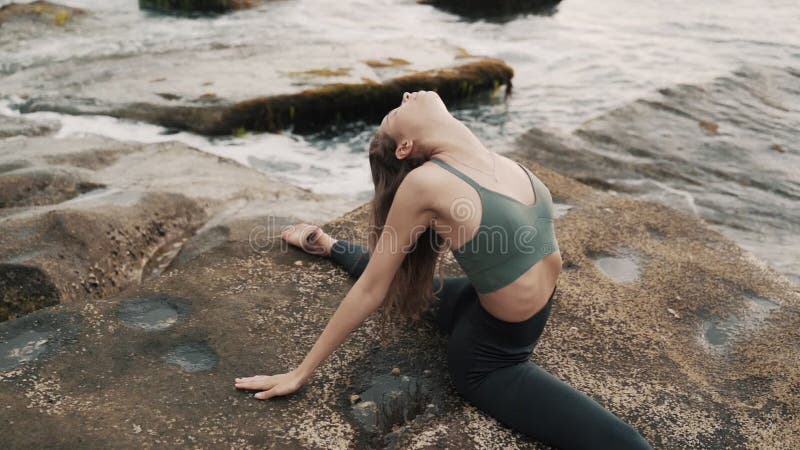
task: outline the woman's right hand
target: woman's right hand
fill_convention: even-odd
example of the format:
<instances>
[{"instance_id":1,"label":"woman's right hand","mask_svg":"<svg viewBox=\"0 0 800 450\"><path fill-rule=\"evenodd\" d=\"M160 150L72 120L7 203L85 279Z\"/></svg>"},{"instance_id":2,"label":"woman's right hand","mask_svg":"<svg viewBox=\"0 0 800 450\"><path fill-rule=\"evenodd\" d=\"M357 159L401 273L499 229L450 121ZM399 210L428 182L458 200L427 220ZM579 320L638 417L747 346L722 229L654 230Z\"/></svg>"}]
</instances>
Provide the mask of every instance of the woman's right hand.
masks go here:
<instances>
[{"instance_id":1,"label":"woman's right hand","mask_svg":"<svg viewBox=\"0 0 800 450\"><path fill-rule=\"evenodd\" d=\"M299 223L285 227L281 233L281 238L290 244L299 247L310 254L325 256L329 256L330 252L330 248L335 241L317 225L305 223Z\"/></svg>"}]
</instances>

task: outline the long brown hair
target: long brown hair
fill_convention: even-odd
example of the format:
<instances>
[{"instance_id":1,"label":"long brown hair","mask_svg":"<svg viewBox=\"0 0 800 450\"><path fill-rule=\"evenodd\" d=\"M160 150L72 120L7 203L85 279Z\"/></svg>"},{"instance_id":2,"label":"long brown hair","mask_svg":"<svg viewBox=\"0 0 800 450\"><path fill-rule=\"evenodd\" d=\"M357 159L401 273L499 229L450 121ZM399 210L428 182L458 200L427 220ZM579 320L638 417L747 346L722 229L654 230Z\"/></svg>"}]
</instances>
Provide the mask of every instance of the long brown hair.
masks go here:
<instances>
[{"instance_id":1,"label":"long brown hair","mask_svg":"<svg viewBox=\"0 0 800 450\"><path fill-rule=\"evenodd\" d=\"M430 225L418 238L416 242L407 253L393 279L386 297L381 306L378 321L382 347L396 335L400 325L410 321L417 322L431 306L436 294L441 291L442 283L434 293L433 286L434 271L443 282L439 258L445 243ZM398 188L407 174L426 160L418 158L408 158L398 159L395 154L397 143L393 138L377 130L370 139L368 155L375 189L370 212L368 236L370 254L373 253L385 225L389 211Z\"/></svg>"}]
</instances>

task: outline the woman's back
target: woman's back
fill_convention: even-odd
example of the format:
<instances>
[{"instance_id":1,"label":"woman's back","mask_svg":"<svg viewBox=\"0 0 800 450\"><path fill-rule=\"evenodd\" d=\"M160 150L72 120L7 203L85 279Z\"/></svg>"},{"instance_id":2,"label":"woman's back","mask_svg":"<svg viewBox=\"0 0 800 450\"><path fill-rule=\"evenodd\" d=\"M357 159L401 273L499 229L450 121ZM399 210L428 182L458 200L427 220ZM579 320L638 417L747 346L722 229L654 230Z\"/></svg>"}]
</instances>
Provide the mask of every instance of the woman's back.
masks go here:
<instances>
[{"instance_id":1,"label":"woman's back","mask_svg":"<svg viewBox=\"0 0 800 450\"><path fill-rule=\"evenodd\" d=\"M499 319L511 322L522 321L536 313L547 301L555 287L562 263L553 227L552 197L544 184L520 164L500 155L495 154L497 186L488 177L457 162L447 162L434 156L430 161L440 167L430 175L442 178L442 189L436 191L434 202L437 215L433 223L434 230L449 242L455 258L475 286L484 307ZM453 181L453 174L464 182Z\"/></svg>"}]
</instances>

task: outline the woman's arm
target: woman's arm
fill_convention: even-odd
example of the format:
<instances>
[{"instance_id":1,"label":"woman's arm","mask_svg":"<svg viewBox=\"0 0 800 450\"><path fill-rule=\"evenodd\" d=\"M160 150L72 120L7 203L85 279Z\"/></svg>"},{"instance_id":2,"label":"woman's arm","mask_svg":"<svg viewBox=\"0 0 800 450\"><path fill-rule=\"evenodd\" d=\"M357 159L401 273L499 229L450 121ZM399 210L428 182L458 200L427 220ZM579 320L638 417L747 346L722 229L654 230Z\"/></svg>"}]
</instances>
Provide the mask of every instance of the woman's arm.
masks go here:
<instances>
[{"instance_id":1,"label":"woman's arm","mask_svg":"<svg viewBox=\"0 0 800 450\"><path fill-rule=\"evenodd\" d=\"M348 292L333 315L314 345L296 370L301 380L301 384L305 384L319 365L344 342L348 335L378 308L382 302L383 298L372 296L355 284Z\"/></svg>"},{"instance_id":2,"label":"woman's arm","mask_svg":"<svg viewBox=\"0 0 800 450\"><path fill-rule=\"evenodd\" d=\"M428 207L431 193L430 184L431 177L425 176L418 168L409 173L400 185L390 208L385 225L364 271L348 292L310 351L298 367L288 373L272 376L259 376L236 379L236 387L266 391L256 394L256 398L264 399L293 392L308 381L318 366L343 343L347 336L381 305L387 293L392 281L404 258L407 251L411 250L418 237L430 226L434 211Z\"/></svg>"}]
</instances>

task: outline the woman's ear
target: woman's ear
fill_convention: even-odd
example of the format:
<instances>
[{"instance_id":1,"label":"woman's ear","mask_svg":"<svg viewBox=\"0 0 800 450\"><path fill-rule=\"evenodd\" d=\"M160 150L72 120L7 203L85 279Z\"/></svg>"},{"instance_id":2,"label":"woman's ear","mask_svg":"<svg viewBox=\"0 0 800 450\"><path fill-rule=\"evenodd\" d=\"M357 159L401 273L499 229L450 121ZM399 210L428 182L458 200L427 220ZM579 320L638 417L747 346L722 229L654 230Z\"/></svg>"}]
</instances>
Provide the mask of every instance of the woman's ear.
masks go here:
<instances>
[{"instance_id":1,"label":"woman's ear","mask_svg":"<svg viewBox=\"0 0 800 450\"><path fill-rule=\"evenodd\" d=\"M399 143L397 147L395 152L396 158L401 159L408 157L411 153L413 149L413 140L407 139Z\"/></svg>"}]
</instances>

